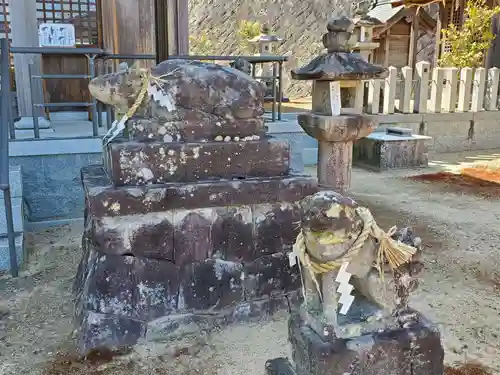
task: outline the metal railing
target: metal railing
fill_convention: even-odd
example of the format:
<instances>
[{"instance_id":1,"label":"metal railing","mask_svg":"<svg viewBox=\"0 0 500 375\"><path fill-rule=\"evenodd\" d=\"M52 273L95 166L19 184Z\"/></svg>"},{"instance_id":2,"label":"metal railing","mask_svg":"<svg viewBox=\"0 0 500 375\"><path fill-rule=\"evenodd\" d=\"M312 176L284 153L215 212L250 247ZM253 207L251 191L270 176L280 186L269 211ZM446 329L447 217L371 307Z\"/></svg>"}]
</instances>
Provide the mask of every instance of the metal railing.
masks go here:
<instances>
[{"instance_id":1,"label":"metal railing","mask_svg":"<svg viewBox=\"0 0 500 375\"><path fill-rule=\"evenodd\" d=\"M43 103L36 103L36 93L34 87L34 80L65 79L92 79L98 74L106 73L103 68L107 60L156 60L156 56L143 54L129 55L111 54L102 49L96 48L68 48L46 47L11 47L9 51L13 54L63 55L79 55L86 56L88 60L88 74L34 74L32 65L29 66L30 88L33 122L33 139L40 139L39 117L44 115L39 109L46 109L68 107L87 107L91 109L92 117L92 137L99 137L99 129L103 127L103 112L106 111L106 128L110 128L114 119L114 111L111 107L99 102L92 98L89 102ZM283 78L283 63L289 59L285 56L207 56L179 55L181 56L171 56L170 59L181 58L181 59L211 61L215 62L224 61L235 61L238 57L246 60L252 65L252 77L266 82L270 82L272 86L272 95L266 99L272 102L270 120L273 122L282 118ZM272 76L256 76L258 64L272 64ZM16 140L16 134L14 124L11 117L9 121L9 136L11 140ZM0 64L4 64L9 59L9 52L2 55ZM10 91L10 85L8 90L2 86L2 91ZM69 138L82 138L77 135Z\"/></svg>"},{"instance_id":2,"label":"metal railing","mask_svg":"<svg viewBox=\"0 0 500 375\"><path fill-rule=\"evenodd\" d=\"M9 47L7 39L0 39L0 46L1 63L0 67L1 87L1 112L0 135L0 188L3 193L5 210L10 261L10 270L13 277L17 277L19 272L18 268L16 248L10 185L9 176L9 129L11 129L12 117L12 110L10 90L11 85L10 78L10 70Z\"/></svg>"}]
</instances>

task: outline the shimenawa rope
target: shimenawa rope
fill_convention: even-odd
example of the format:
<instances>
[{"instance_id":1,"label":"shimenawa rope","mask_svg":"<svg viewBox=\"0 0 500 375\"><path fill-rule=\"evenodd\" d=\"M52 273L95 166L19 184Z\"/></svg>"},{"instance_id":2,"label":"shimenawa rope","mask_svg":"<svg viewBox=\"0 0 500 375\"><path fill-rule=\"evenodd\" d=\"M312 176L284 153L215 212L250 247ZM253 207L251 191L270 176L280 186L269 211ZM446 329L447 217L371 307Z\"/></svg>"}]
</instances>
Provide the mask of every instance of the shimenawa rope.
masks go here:
<instances>
[{"instance_id":1,"label":"shimenawa rope","mask_svg":"<svg viewBox=\"0 0 500 375\"><path fill-rule=\"evenodd\" d=\"M329 272L334 270L340 268L343 263L349 262L357 256L369 237L376 239L379 243L375 265L374 265L383 281L384 267L386 260L393 271L411 260L412 256L416 253L417 249L413 247L392 239L391 236L396 232L397 228L393 227L386 233L376 223L369 209L362 207L357 207L356 212L363 221L363 229L350 248L343 256L335 261L330 261L321 263L310 257L307 251L304 231L300 230L292 251L299 257L299 267L304 267L310 275L316 286L318 292L321 298L321 291L317 279L317 275ZM319 238L319 242L324 245L329 245L328 241L323 241ZM335 243L338 244L338 239L335 239Z\"/></svg>"}]
</instances>

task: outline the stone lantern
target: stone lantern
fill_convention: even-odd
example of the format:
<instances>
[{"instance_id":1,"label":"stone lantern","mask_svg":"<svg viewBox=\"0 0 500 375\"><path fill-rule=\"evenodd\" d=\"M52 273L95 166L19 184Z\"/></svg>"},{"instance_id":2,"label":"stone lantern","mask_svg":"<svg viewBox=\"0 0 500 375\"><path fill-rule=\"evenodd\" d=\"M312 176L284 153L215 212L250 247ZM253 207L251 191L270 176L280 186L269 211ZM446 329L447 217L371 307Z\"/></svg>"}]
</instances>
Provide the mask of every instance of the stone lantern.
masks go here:
<instances>
[{"instance_id":1,"label":"stone lantern","mask_svg":"<svg viewBox=\"0 0 500 375\"><path fill-rule=\"evenodd\" d=\"M258 48L258 55L262 55L266 56L270 55L274 55L274 47L277 43L282 41L282 38L271 34L270 29L268 25L265 24L261 26L261 30L259 35L249 40L252 43L257 44Z\"/></svg>"},{"instance_id":2,"label":"stone lantern","mask_svg":"<svg viewBox=\"0 0 500 375\"><path fill-rule=\"evenodd\" d=\"M275 55L274 48L276 44L282 41L282 38L271 34L269 26L264 23L261 27L261 31L259 35L254 38L250 39L249 42L257 45L258 51L257 56L271 56ZM255 72L256 76L260 77L259 81L260 80L264 82L266 86L266 97L271 97L273 92L272 86L273 82L272 78L274 74L272 64L259 64Z\"/></svg>"},{"instance_id":3,"label":"stone lantern","mask_svg":"<svg viewBox=\"0 0 500 375\"><path fill-rule=\"evenodd\" d=\"M356 9L354 21L355 31L355 36L354 51L359 52L365 60L372 61L372 54L374 50L380 46L380 44L373 42L373 30L374 28L383 24L378 18L368 16L369 4L364 3L360 3Z\"/></svg>"},{"instance_id":4,"label":"stone lantern","mask_svg":"<svg viewBox=\"0 0 500 375\"><path fill-rule=\"evenodd\" d=\"M312 112L299 114L298 122L307 134L318 140L318 181L321 188L334 190L342 194L348 190L351 178L353 141L371 134L378 125L375 118L356 113L341 113L341 100L340 89L342 81L358 81L385 78L388 73L385 68L368 63L359 53L350 53L348 45L354 28L354 22L345 17L331 19L327 26L327 33L323 35L323 44L328 51L315 58L309 63L303 67L292 71L292 78L298 80L313 80L312 97Z\"/></svg>"}]
</instances>

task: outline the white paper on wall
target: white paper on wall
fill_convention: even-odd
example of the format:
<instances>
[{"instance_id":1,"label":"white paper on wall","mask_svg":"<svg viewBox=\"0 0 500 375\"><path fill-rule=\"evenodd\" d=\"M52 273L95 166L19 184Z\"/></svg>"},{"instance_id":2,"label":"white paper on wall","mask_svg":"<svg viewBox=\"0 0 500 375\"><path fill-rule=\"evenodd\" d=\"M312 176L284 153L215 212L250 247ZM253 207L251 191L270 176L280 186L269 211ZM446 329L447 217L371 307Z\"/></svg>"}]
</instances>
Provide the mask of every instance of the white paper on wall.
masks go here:
<instances>
[{"instance_id":1,"label":"white paper on wall","mask_svg":"<svg viewBox=\"0 0 500 375\"><path fill-rule=\"evenodd\" d=\"M75 32L75 28L73 24L49 23L44 23L39 26L39 47L75 47L76 43Z\"/></svg>"}]
</instances>

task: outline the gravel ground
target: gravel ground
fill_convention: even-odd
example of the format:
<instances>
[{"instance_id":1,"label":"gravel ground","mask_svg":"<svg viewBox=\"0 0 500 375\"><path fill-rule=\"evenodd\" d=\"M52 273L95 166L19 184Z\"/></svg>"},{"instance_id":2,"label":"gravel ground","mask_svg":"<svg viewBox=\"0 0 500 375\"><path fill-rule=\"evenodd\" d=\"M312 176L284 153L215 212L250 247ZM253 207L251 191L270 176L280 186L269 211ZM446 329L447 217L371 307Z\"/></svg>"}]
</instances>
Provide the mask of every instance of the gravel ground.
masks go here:
<instances>
[{"instance_id":1,"label":"gravel ground","mask_svg":"<svg viewBox=\"0 0 500 375\"><path fill-rule=\"evenodd\" d=\"M72 302L71 285L79 259L82 227L76 224L36 232L29 235L29 261L20 278L14 280L6 275L0 278L0 374L52 375L59 374L140 375L159 374L179 375L198 374L215 375L264 374L264 363L269 358L289 355L286 328L287 313L283 312L255 324L233 326L206 337L198 337L186 343L150 343L138 345L133 351L114 358L107 355L82 361L72 356ZM412 225L427 245L424 256L426 267L423 284L413 297L411 304L437 323L441 330L448 364L477 361L491 368L493 373L500 373L500 273L499 269L500 259L500 199L476 196L470 190L465 194L458 189L437 182L428 183L407 179L405 173L375 174L355 169L353 175L352 196L372 210L378 223L383 227ZM466 155L440 157L441 166ZM188 348L179 354L179 347Z\"/></svg>"}]
</instances>

